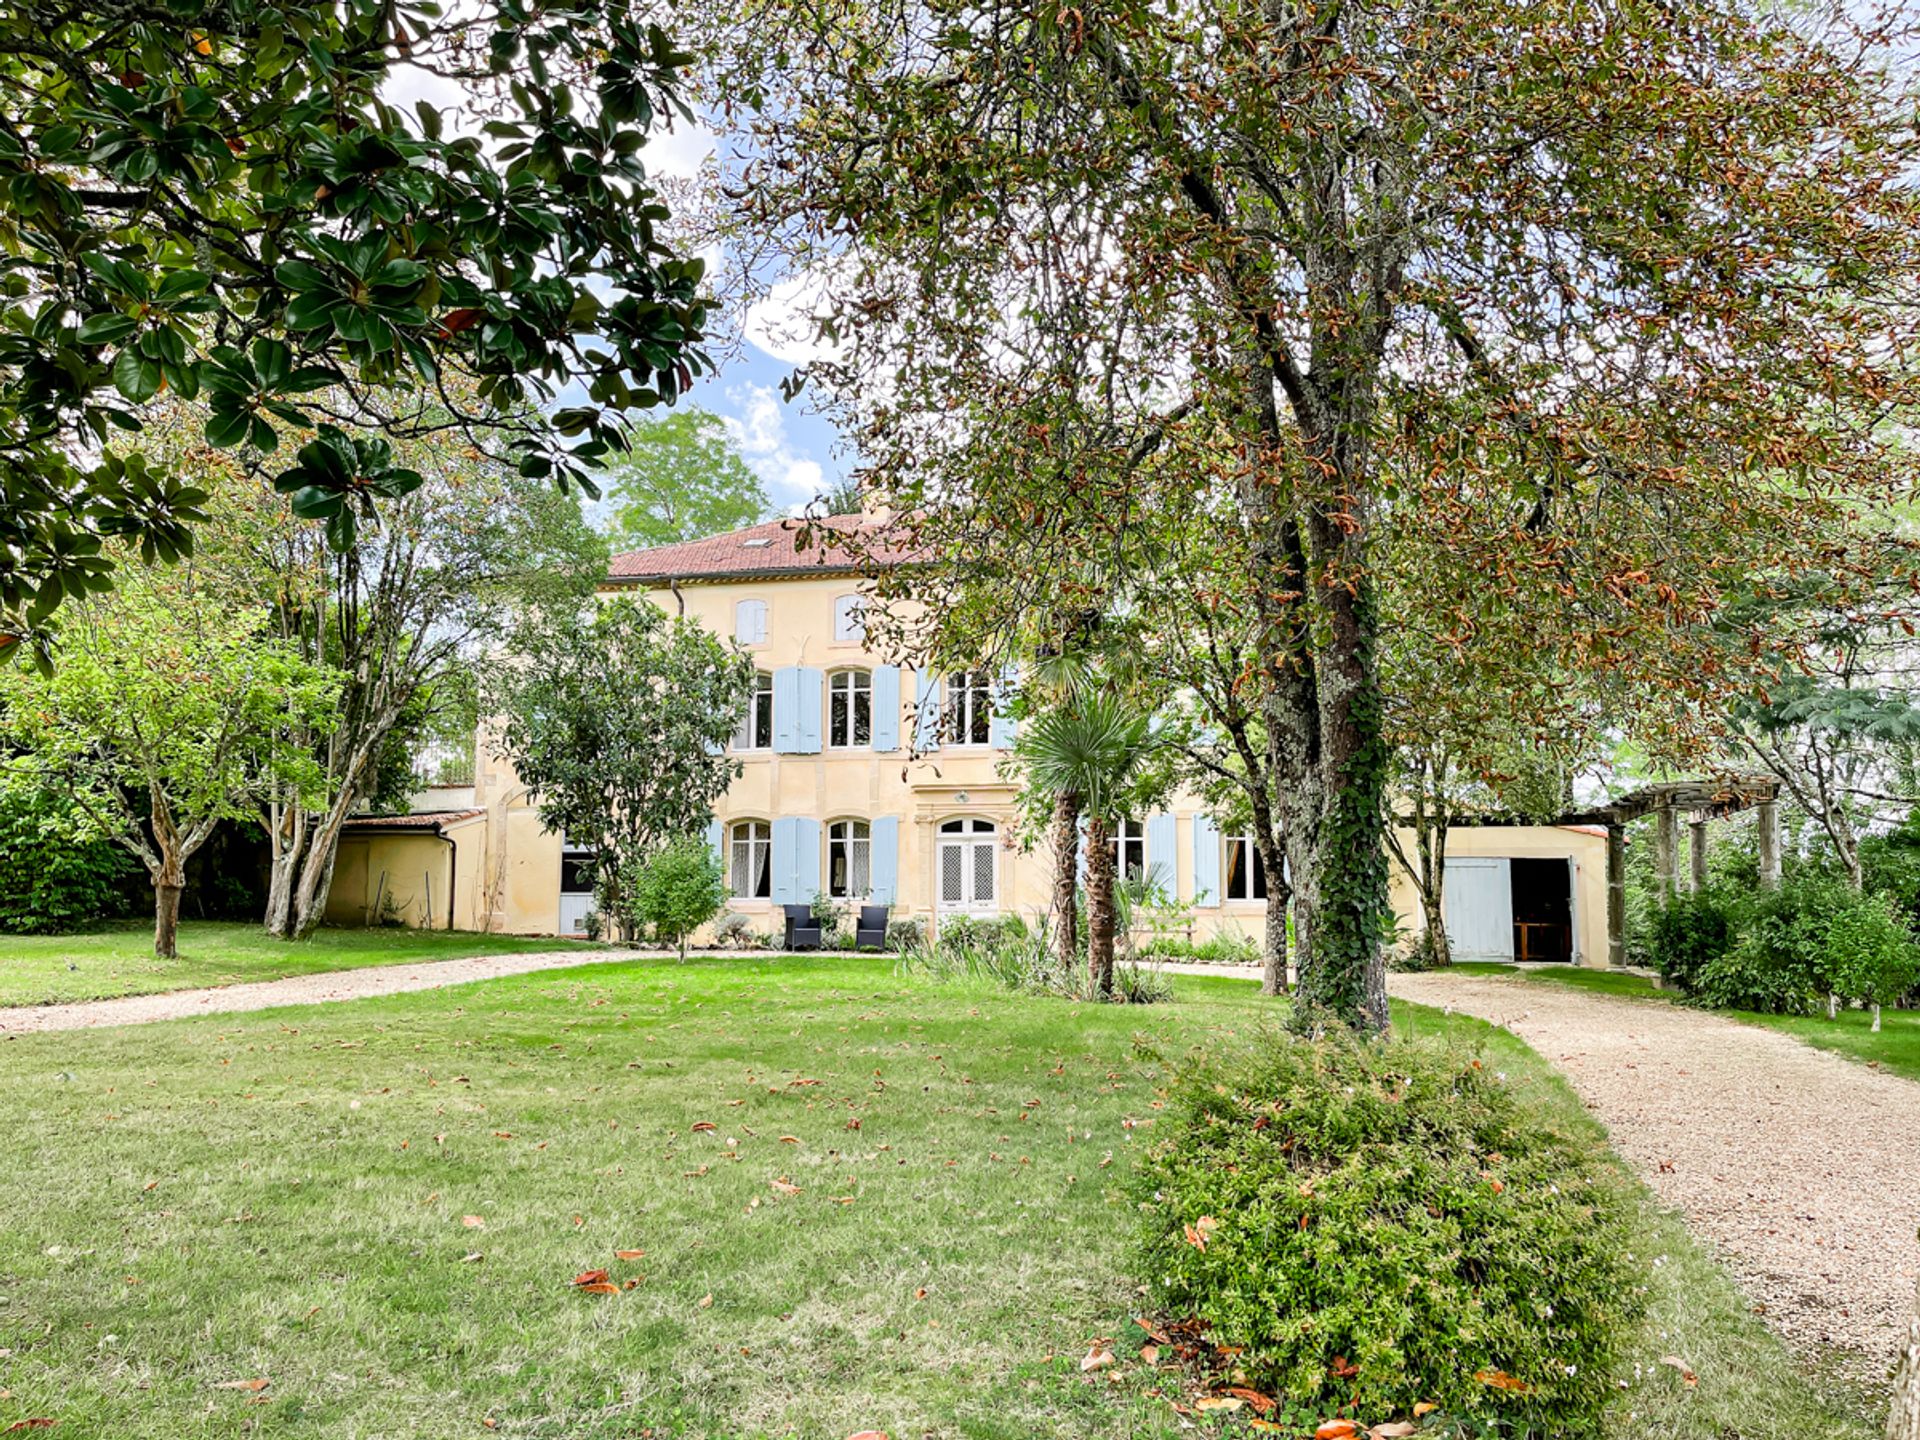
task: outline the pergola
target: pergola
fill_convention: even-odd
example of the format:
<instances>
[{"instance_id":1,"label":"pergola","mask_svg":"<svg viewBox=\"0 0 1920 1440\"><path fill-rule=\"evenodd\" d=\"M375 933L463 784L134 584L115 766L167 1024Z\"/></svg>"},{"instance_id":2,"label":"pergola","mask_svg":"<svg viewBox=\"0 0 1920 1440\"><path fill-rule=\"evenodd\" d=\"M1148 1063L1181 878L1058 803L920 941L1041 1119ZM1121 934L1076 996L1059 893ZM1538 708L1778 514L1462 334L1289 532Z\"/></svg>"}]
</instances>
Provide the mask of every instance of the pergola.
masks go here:
<instances>
[{"instance_id":1,"label":"pergola","mask_svg":"<svg viewBox=\"0 0 1920 1440\"><path fill-rule=\"evenodd\" d=\"M1712 778L1669 781L1644 786L1603 805L1558 817L1552 824L1605 825L1607 836L1607 864L1609 965L1619 968L1625 961L1625 824L1650 814L1657 816L1655 866L1658 890L1664 900L1676 892L1677 817L1685 811L1689 829L1689 859L1684 888L1691 893L1705 887L1707 872L1706 826L1709 820L1752 808L1757 810L1759 882L1763 888L1776 889L1780 882L1780 833L1777 803L1779 780L1767 774L1751 773Z\"/></svg>"}]
</instances>

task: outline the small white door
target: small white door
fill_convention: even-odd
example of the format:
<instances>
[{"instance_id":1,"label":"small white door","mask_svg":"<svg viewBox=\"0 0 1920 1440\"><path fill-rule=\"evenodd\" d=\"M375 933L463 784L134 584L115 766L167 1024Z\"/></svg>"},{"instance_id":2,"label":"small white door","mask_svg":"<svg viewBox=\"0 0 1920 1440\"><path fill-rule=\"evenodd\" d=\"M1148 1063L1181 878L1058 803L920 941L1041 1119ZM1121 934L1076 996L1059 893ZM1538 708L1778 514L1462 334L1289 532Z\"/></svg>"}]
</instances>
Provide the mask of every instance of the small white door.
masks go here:
<instances>
[{"instance_id":1,"label":"small white door","mask_svg":"<svg viewBox=\"0 0 1920 1440\"><path fill-rule=\"evenodd\" d=\"M946 911L989 914L997 912L997 834L991 821L968 819L945 822L940 826L936 857L937 869L936 882L939 907Z\"/></svg>"},{"instance_id":2,"label":"small white door","mask_svg":"<svg viewBox=\"0 0 1920 1440\"><path fill-rule=\"evenodd\" d=\"M1513 960L1513 919L1510 864L1506 858L1449 858L1446 862L1443 893L1443 914L1453 955L1458 960Z\"/></svg>"}]
</instances>

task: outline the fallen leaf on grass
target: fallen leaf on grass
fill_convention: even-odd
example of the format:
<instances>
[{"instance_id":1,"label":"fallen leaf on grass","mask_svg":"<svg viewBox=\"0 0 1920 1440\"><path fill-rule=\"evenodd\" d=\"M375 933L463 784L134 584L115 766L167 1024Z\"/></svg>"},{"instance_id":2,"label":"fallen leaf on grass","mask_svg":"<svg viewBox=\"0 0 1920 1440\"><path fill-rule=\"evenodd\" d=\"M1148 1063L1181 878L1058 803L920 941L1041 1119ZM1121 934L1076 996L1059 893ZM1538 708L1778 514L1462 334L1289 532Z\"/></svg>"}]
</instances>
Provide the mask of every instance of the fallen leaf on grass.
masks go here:
<instances>
[{"instance_id":1,"label":"fallen leaf on grass","mask_svg":"<svg viewBox=\"0 0 1920 1440\"><path fill-rule=\"evenodd\" d=\"M1438 1407L1434 1403L1422 1401L1415 1404L1412 1410L1413 1416L1417 1419L1435 1411Z\"/></svg>"},{"instance_id":2,"label":"fallen leaf on grass","mask_svg":"<svg viewBox=\"0 0 1920 1440\"><path fill-rule=\"evenodd\" d=\"M1083 1373L1110 1368L1117 1362L1111 1350L1097 1346L1080 1362L1080 1368Z\"/></svg>"},{"instance_id":3,"label":"fallen leaf on grass","mask_svg":"<svg viewBox=\"0 0 1920 1440\"><path fill-rule=\"evenodd\" d=\"M216 1383L213 1388L227 1390L237 1390L257 1393L266 1389L271 1382L265 1377L255 1379L239 1379Z\"/></svg>"},{"instance_id":4,"label":"fallen leaf on grass","mask_svg":"<svg viewBox=\"0 0 1920 1440\"><path fill-rule=\"evenodd\" d=\"M802 1189L784 1179L775 1179L769 1182L772 1189L783 1195L794 1196L802 1193Z\"/></svg>"},{"instance_id":5,"label":"fallen leaf on grass","mask_svg":"<svg viewBox=\"0 0 1920 1440\"><path fill-rule=\"evenodd\" d=\"M1314 1432L1314 1440L1349 1440L1360 1432L1355 1421L1343 1418L1336 1418L1321 1423Z\"/></svg>"},{"instance_id":6,"label":"fallen leaf on grass","mask_svg":"<svg viewBox=\"0 0 1920 1440\"><path fill-rule=\"evenodd\" d=\"M1518 1394L1531 1393L1533 1387L1526 1382L1503 1371L1495 1369L1476 1371L1474 1377L1478 1381L1493 1388Z\"/></svg>"},{"instance_id":7,"label":"fallen leaf on grass","mask_svg":"<svg viewBox=\"0 0 1920 1440\"><path fill-rule=\"evenodd\" d=\"M597 1268L582 1272L574 1278L572 1283L577 1286L582 1286L606 1281L610 1278L607 1270L603 1268Z\"/></svg>"},{"instance_id":8,"label":"fallen leaf on grass","mask_svg":"<svg viewBox=\"0 0 1920 1440\"><path fill-rule=\"evenodd\" d=\"M890 1440L886 1432L872 1431L862 1431L848 1437L848 1440Z\"/></svg>"},{"instance_id":9,"label":"fallen leaf on grass","mask_svg":"<svg viewBox=\"0 0 1920 1440\"><path fill-rule=\"evenodd\" d=\"M575 1286L581 1293L602 1294L618 1294L621 1288L610 1281L600 1281Z\"/></svg>"},{"instance_id":10,"label":"fallen leaf on grass","mask_svg":"<svg viewBox=\"0 0 1920 1440\"><path fill-rule=\"evenodd\" d=\"M483 1218L477 1215L467 1215L462 1217L462 1225L467 1228L484 1228L485 1222Z\"/></svg>"},{"instance_id":11,"label":"fallen leaf on grass","mask_svg":"<svg viewBox=\"0 0 1920 1440\"><path fill-rule=\"evenodd\" d=\"M57 1425L58 1421L52 1418L42 1417L35 1417L14 1422L6 1427L5 1434L23 1430L50 1429Z\"/></svg>"},{"instance_id":12,"label":"fallen leaf on grass","mask_svg":"<svg viewBox=\"0 0 1920 1440\"><path fill-rule=\"evenodd\" d=\"M703 1121L692 1124L691 1130L696 1133L703 1132L714 1132L717 1128L716 1124L712 1122Z\"/></svg>"},{"instance_id":13,"label":"fallen leaf on grass","mask_svg":"<svg viewBox=\"0 0 1920 1440\"><path fill-rule=\"evenodd\" d=\"M1690 1388L1697 1385L1698 1377L1679 1356L1672 1355L1660 1357L1659 1364L1672 1368L1678 1372L1684 1384Z\"/></svg>"},{"instance_id":14,"label":"fallen leaf on grass","mask_svg":"<svg viewBox=\"0 0 1920 1440\"><path fill-rule=\"evenodd\" d=\"M1204 1412L1233 1412L1243 1408L1245 1402L1237 1397L1227 1396L1206 1396L1195 1401L1195 1409Z\"/></svg>"},{"instance_id":15,"label":"fallen leaf on grass","mask_svg":"<svg viewBox=\"0 0 1920 1440\"><path fill-rule=\"evenodd\" d=\"M1259 1414L1266 1414L1275 1409L1277 1403L1272 1397L1246 1386L1238 1385L1231 1385L1226 1388L1224 1393L1249 1403Z\"/></svg>"},{"instance_id":16,"label":"fallen leaf on grass","mask_svg":"<svg viewBox=\"0 0 1920 1440\"><path fill-rule=\"evenodd\" d=\"M1156 1365L1160 1354L1159 1346L1154 1344L1147 1344L1142 1347L1139 1353L1142 1360L1149 1365Z\"/></svg>"},{"instance_id":17,"label":"fallen leaf on grass","mask_svg":"<svg viewBox=\"0 0 1920 1440\"><path fill-rule=\"evenodd\" d=\"M711 1308L714 1302L713 1294L709 1293L698 1302L698 1308L703 1309L707 1309Z\"/></svg>"},{"instance_id":18,"label":"fallen leaf on grass","mask_svg":"<svg viewBox=\"0 0 1920 1440\"><path fill-rule=\"evenodd\" d=\"M483 1260L482 1252L475 1251L469 1253L462 1257L461 1263L476 1263Z\"/></svg>"},{"instance_id":19,"label":"fallen leaf on grass","mask_svg":"<svg viewBox=\"0 0 1920 1440\"><path fill-rule=\"evenodd\" d=\"M1415 1434L1417 1427L1412 1421L1389 1422L1372 1428L1367 1433L1371 1440L1395 1440Z\"/></svg>"},{"instance_id":20,"label":"fallen leaf on grass","mask_svg":"<svg viewBox=\"0 0 1920 1440\"><path fill-rule=\"evenodd\" d=\"M1219 1222L1215 1217L1203 1216L1194 1224L1183 1226L1186 1242L1203 1252L1207 1249L1209 1239Z\"/></svg>"},{"instance_id":21,"label":"fallen leaf on grass","mask_svg":"<svg viewBox=\"0 0 1920 1440\"><path fill-rule=\"evenodd\" d=\"M621 1249L614 1252L617 1259L625 1261L636 1260L645 1256L646 1252L641 1249Z\"/></svg>"},{"instance_id":22,"label":"fallen leaf on grass","mask_svg":"<svg viewBox=\"0 0 1920 1440\"><path fill-rule=\"evenodd\" d=\"M787 1135L779 1136L779 1142L787 1144L800 1144L798 1137Z\"/></svg>"}]
</instances>

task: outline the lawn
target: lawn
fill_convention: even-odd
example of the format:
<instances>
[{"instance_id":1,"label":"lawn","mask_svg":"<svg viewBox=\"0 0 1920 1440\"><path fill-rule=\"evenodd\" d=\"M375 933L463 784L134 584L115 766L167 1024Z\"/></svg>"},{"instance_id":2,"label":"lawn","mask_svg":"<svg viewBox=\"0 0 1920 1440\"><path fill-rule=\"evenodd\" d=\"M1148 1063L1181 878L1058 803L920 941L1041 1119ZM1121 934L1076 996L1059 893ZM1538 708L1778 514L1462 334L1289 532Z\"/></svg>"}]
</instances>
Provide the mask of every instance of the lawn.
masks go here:
<instances>
[{"instance_id":1,"label":"lawn","mask_svg":"<svg viewBox=\"0 0 1920 1440\"><path fill-rule=\"evenodd\" d=\"M1271 1023L1281 1010L1239 980L1180 977L1175 1003L1143 1009L1093 1006L897 978L883 959L735 957L593 966L438 992L115 1031L23 1036L0 1044L0 1127L15 1138L0 1201L0 1428L34 1416L61 1420L59 1435L142 1437L439 1437L844 1436L871 1428L899 1437L1166 1436L1193 1433L1154 1390L1174 1382L1138 1360L1125 1176L1161 1118L1169 1066L1194 1048ZM1626 1365L1612 1435L1753 1440L1860 1432L1861 1418L1813 1394L1726 1279L1634 1185L1651 1272L1651 1318ZM1520 1042L1471 1021L1403 1008L1403 1024L1442 1043L1479 1045L1563 1123L1600 1140L1569 1091ZM1118 1340L1119 1368L1083 1376L1078 1361L1095 1337ZM1679 1348L1700 1377L1694 1390L1658 1359ZM583 1293L569 1282L603 1268L616 1292Z\"/></svg>"},{"instance_id":2,"label":"lawn","mask_svg":"<svg viewBox=\"0 0 1920 1440\"><path fill-rule=\"evenodd\" d=\"M280 941L266 935L257 924L183 921L177 938L178 958L164 961L153 956L151 923L127 921L79 934L48 936L0 935L0 1007L67 1002L263 980L335 970L492 954L593 947L584 943L552 939L404 929L319 929L305 941Z\"/></svg>"},{"instance_id":3,"label":"lawn","mask_svg":"<svg viewBox=\"0 0 1920 1440\"><path fill-rule=\"evenodd\" d=\"M1715 1012L1745 1023L1777 1029L1817 1048L1829 1050L1913 1080L1920 1080L1920 1011L1885 1009L1880 1033L1871 1031L1872 1015L1866 1010L1846 1010L1830 1021L1823 1013L1815 1016L1790 1016L1731 1010ZM1461 962L1452 967L1456 973L1474 975L1518 975L1530 981L1561 985L1623 997L1677 1002L1677 992L1657 988L1648 978L1633 973L1560 966L1527 969L1497 962Z\"/></svg>"}]
</instances>

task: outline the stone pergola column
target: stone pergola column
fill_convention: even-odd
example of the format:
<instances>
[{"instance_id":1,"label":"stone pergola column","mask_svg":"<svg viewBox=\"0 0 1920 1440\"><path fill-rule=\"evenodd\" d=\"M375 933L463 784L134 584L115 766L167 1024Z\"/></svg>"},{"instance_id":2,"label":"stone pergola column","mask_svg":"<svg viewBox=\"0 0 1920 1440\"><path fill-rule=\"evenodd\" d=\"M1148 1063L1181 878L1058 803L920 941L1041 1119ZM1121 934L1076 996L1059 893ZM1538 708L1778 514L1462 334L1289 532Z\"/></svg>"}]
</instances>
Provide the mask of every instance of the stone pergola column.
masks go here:
<instances>
[{"instance_id":1,"label":"stone pergola column","mask_svg":"<svg viewBox=\"0 0 1920 1440\"><path fill-rule=\"evenodd\" d=\"M1697 893L1705 889L1707 882L1707 831L1708 817L1705 812L1697 812L1689 818L1689 892Z\"/></svg>"},{"instance_id":2,"label":"stone pergola column","mask_svg":"<svg viewBox=\"0 0 1920 1440\"><path fill-rule=\"evenodd\" d=\"M1619 968L1625 965L1626 875L1623 825L1616 820L1607 824L1606 850L1608 961L1610 967Z\"/></svg>"},{"instance_id":3,"label":"stone pergola column","mask_svg":"<svg viewBox=\"0 0 1920 1440\"><path fill-rule=\"evenodd\" d=\"M1781 883L1781 831L1777 804L1773 801L1764 801L1757 806L1757 834L1758 876L1760 887L1767 890L1777 890Z\"/></svg>"},{"instance_id":4,"label":"stone pergola column","mask_svg":"<svg viewBox=\"0 0 1920 1440\"><path fill-rule=\"evenodd\" d=\"M1676 885L1676 818L1672 805L1663 805L1657 809L1654 860L1656 880L1656 894L1663 904L1674 896Z\"/></svg>"}]
</instances>

